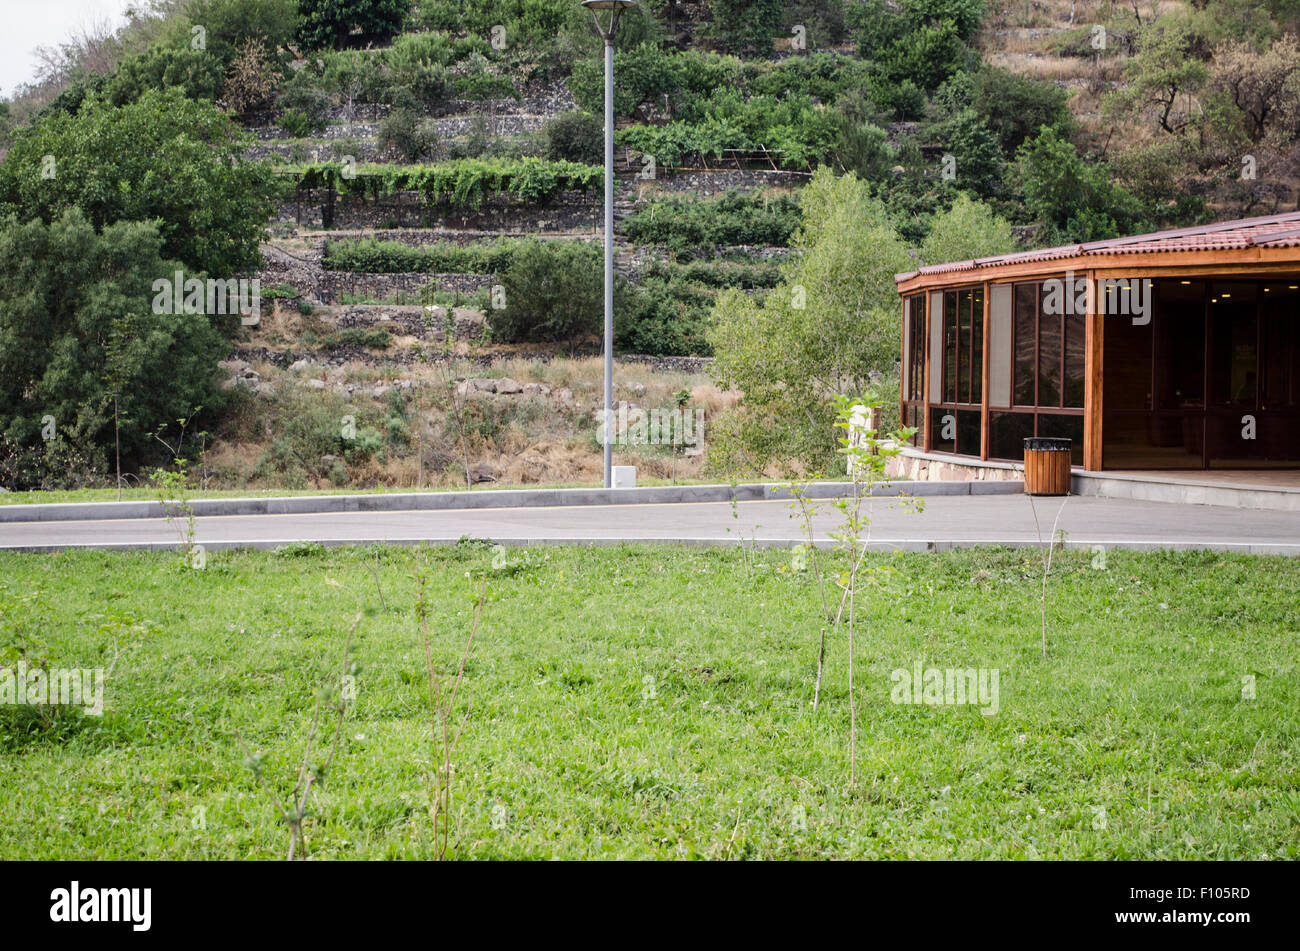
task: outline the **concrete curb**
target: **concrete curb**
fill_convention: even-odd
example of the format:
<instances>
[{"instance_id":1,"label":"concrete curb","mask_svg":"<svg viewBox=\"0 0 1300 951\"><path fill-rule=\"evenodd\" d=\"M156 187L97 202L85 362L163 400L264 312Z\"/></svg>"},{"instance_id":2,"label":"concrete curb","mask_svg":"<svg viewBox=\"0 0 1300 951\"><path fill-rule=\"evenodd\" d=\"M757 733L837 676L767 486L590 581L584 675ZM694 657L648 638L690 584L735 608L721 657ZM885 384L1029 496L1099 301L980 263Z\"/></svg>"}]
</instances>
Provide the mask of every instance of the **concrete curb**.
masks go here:
<instances>
[{"instance_id":1,"label":"concrete curb","mask_svg":"<svg viewBox=\"0 0 1300 951\"><path fill-rule=\"evenodd\" d=\"M587 488L467 491L271 497L260 498L200 499L190 503L196 517L463 509L510 508L561 506L781 500L792 497L787 483L758 483L754 484L642 487L626 489ZM0 523L164 518L173 507L154 501L18 504L0 506ZM915 496L1013 494L1024 492L1022 481L983 481L919 482L897 481L875 487L874 496L909 494ZM806 497L814 499L840 498L851 491L851 482L822 482L807 484Z\"/></svg>"},{"instance_id":2,"label":"concrete curb","mask_svg":"<svg viewBox=\"0 0 1300 951\"><path fill-rule=\"evenodd\" d=\"M804 543L798 538L739 538L735 537L677 538L630 536L625 538L581 537L565 538L503 535L473 539L480 542L514 547L561 546L678 545L688 547L731 547L750 544L762 548L788 548ZM1300 558L1300 545L1275 544L1223 543L1209 540L1182 542L1130 541L1072 539L1055 547L1089 552L1098 544L1108 549L1140 552L1171 551L1185 552L1208 551L1258 556L1269 555ZM1043 550L1039 541L984 539L877 539L866 547L877 552L938 553L982 547ZM74 544L0 546L0 551L30 554L46 554L69 550L136 551L181 551L185 546L176 542L100 543L89 546ZM455 545L458 541L452 539L404 538L325 540L313 543L326 548L372 546ZM289 539L203 543L204 551L273 550L286 545L306 543ZM817 547L827 547L833 543L820 539Z\"/></svg>"},{"instance_id":3,"label":"concrete curb","mask_svg":"<svg viewBox=\"0 0 1300 951\"><path fill-rule=\"evenodd\" d=\"M1300 512L1300 491L1292 487L1247 484L1237 486L1198 480L1161 481L1157 479L1120 473L1074 472L1072 478L1072 490L1076 495L1168 503L1206 505L1287 512Z\"/></svg>"}]
</instances>

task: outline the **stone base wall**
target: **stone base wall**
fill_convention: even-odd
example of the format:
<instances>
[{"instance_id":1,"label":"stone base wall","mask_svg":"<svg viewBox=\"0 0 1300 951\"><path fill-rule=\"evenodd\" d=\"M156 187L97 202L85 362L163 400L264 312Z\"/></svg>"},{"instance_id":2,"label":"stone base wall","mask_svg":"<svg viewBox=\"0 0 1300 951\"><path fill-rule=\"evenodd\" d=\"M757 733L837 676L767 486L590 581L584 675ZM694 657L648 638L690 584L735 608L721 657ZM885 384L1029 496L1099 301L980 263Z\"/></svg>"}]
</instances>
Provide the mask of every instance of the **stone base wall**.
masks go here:
<instances>
[{"instance_id":1,"label":"stone base wall","mask_svg":"<svg viewBox=\"0 0 1300 951\"><path fill-rule=\"evenodd\" d=\"M902 454L889 459L886 464L886 475L891 479L911 481L1018 481L1023 479L1023 472L1013 468L998 468L976 464L964 464L957 460L951 461L911 454Z\"/></svg>"}]
</instances>

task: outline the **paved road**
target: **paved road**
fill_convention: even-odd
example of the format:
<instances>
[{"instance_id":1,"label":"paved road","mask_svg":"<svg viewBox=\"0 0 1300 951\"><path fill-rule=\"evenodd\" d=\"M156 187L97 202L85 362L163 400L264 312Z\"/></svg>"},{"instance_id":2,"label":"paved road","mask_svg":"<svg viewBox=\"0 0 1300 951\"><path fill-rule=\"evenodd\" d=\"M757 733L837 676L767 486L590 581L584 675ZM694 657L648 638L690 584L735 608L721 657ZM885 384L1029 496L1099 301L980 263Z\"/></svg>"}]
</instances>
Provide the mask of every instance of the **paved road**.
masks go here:
<instances>
[{"instance_id":1,"label":"paved road","mask_svg":"<svg viewBox=\"0 0 1300 951\"><path fill-rule=\"evenodd\" d=\"M273 547L297 540L329 544L445 542L468 536L509 544L624 541L722 543L753 540L761 544L788 545L801 538L788 501L757 501L737 503L685 503L280 515L213 516L196 519L196 542L211 550L235 547ZM1038 544L1049 536L1058 512L1069 545L1133 548L1209 548L1300 556L1300 514L1075 496L1065 501L1014 496L929 496L920 514L879 499L873 504L872 545L907 550L939 549L980 544ZM178 527L159 518L0 524L0 549L49 550L72 547L123 548L175 547ZM841 514L825 502L815 525L821 540L838 525Z\"/></svg>"}]
</instances>

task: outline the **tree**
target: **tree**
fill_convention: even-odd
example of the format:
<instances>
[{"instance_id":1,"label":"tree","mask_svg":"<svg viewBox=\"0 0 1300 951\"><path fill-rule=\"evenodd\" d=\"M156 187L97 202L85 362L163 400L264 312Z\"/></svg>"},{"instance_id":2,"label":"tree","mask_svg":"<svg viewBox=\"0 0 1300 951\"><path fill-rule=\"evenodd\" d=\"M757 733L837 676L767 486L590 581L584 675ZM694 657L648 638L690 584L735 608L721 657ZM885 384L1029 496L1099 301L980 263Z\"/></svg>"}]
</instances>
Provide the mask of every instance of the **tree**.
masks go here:
<instances>
[{"instance_id":1,"label":"tree","mask_svg":"<svg viewBox=\"0 0 1300 951\"><path fill-rule=\"evenodd\" d=\"M970 109L964 109L945 121L936 125L931 133L931 140L942 145L953 158L955 165L955 184L961 188L968 188L983 196L993 196L1002 190L1003 158L998 139L980 116Z\"/></svg>"},{"instance_id":2,"label":"tree","mask_svg":"<svg viewBox=\"0 0 1300 951\"><path fill-rule=\"evenodd\" d=\"M1036 136L1044 126L1066 128L1071 120L1066 104L1069 94L1051 84L995 67L987 66L973 75L970 104L998 137L1004 151L1011 155L1026 139Z\"/></svg>"},{"instance_id":3,"label":"tree","mask_svg":"<svg viewBox=\"0 0 1300 951\"><path fill-rule=\"evenodd\" d=\"M98 228L120 221L159 221L164 256L179 260L186 268L219 277L260 266L264 225L273 209L274 181L266 166L244 160L248 137L211 103L187 99L178 89L148 92L137 101L117 109L95 97L84 102L75 115L52 114L16 138L0 169L0 213L12 213L25 222L37 217L48 224L75 206Z\"/></svg>"},{"instance_id":4,"label":"tree","mask_svg":"<svg viewBox=\"0 0 1300 951\"><path fill-rule=\"evenodd\" d=\"M1216 54L1213 65L1215 86L1228 94L1233 104L1242 114L1247 134L1252 142L1258 142L1266 136L1274 119L1295 108L1295 99L1298 89L1296 77L1300 75L1300 43L1287 33L1262 53L1243 43L1229 43Z\"/></svg>"},{"instance_id":5,"label":"tree","mask_svg":"<svg viewBox=\"0 0 1300 951\"><path fill-rule=\"evenodd\" d=\"M714 29L732 52L751 47L761 55L771 52L774 40L780 30L785 9L784 0L709 0L709 7Z\"/></svg>"},{"instance_id":6,"label":"tree","mask_svg":"<svg viewBox=\"0 0 1300 951\"><path fill-rule=\"evenodd\" d=\"M154 314L152 282L180 266L161 257L162 237L153 223L123 222L106 226L99 234L78 208L71 208L49 224L37 220L21 223L9 216L0 228L0 436L9 448L39 458L50 428L55 438L73 446L94 467L103 467L114 440L114 399L122 453L130 464L143 459L152 448L152 434L160 425L189 416L196 406L218 406L216 362L229 346L207 315Z\"/></svg>"},{"instance_id":7,"label":"tree","mask_svg":"<svg viewBox=\"0 0 1300 951\"><path fill-rule=\"evenodd\" d=\"M546 158L553 160L562 160L595 165L603 162L604 146L604 131L603 122L593 115L579 111L573 111L556 116L548 121L541 132L546 146Z\"/></svg>"},{"instance_id":8,"label":"tree","mask_svg":"<svg viewBox=\"0 0 1300 951\"><path fill-rule=\"evenodd\" d=\"M874 388L889 389L887 377L895 372L898 356L898 301L893 276L914 266L904 244L890 222L886 208L853 173L840 177L822 166L801 193L802 224L792 243L797 254L784 282L760 302L740 291L726 291L715 305L709 339L716 355L714 377L743 391L743 401L718 421L710 453L710 465L729 474L761 472L771 465L802 465L807 472L831 466L837 445L832 397L841 394L864 395Z\"/></svg>"},{"instance_id":9,"label":"tree","mask_svg":"<svg viewBox=\"0 0 1300 951\"><path fill-rule=\"evenodd\" d=\"M343 49L350 41L351 35L356 31L362 41L383 42L400 32L410 5L406 0L299 0L300 24L298 28L298 39L308 50Z\"/></svg>"},{"instance_id":10,"label":"tree","mask_svg":"<svg viewBox=\"0 0 1300 951\"><path fill-rule=\"evenodd\" d=\"M171 44L189 50L195 41L194 27L202 27L203 47L225 67L233 61L247 41L254 39L264 42L272 51L287 46L293 39L300 22L295 0L197 0L187 5L184 20L179 21L177 31L181 34L171 36Z\"/></svg>"},{"instance_id":11,"label":"tree","mask_svg":"<svg viewBox=\"0 0 1300 951\"><path fill-rule=\"evenodd\" d=\"M119 106L136 101L148 91L175 86L180 87L188 98L215 100L222 86L222 67L219 59L203 51L158 48L125 57L112 75L106 78L102 85L106 99L114 105ZM81 103L81 98L73 102L71 97L63 101L65 113L75 114Z\"/></svg>"},{"instance_id":12,"label":"tree","mask_svg":"<svg viewBox=\"0 0 1300 951\"><path fill-rule=\"evenodd\" d=\"M1157 19L1141 27L1137 39L1137 54L1128 61L1125 70L1127 86L1113 94L1112 107L1155 108L1160 128L1167 133L1182 132L1190 112L1190 98L1204 86L1209 76L1209 68L1193 56L1194 34L1186 18L1170 16ZM1174 119L1174 110L1180 96L1186 97L1189 108L1182 118Z\"/></svg>"},{"instance_id":13,"label":"tree","mask_svg":"<svg viewBox=\"0 0 1300 951\"><path fill-rule=\"evenodd\" d=\"M1142 210L1136 200L1124 189L1111 183L1108 169L1104 165L1087 163L1078 154L1073 144L1051 128L1044 128L1036 139L1025 143L1017 153L1017 175L1025 196L1025 207L1032 219L1047 225L1050 233L1062 240L1086 241L1109 238L1133 231L1143 220Z\"/></svg>"},{"instance_id":14,"label":"tree","mask_svg":"<svg viewBox=\"0 0 1300 951\"><path fill-rule=\"evenodd\" d=\"M892 44L881 57L880 64L884 75L895 84L910 81L923 90L934 90L961 68L967 52L952 22L947 20L932 24L925 24L906 33Z\"/></svg>"},{"instance_id":15,"label":"tree","mask_svg":"<svg viewBox=\"0 0 1300 951\"><path fill-rule=\"evenodd\" d=\"M603 320L603 274L601 251L597 245L574 241L545 241L530 238L515 254L501 281L504 294L504 307L490 310L488 317L493 339L509 342L536 341L563 341L571 346L600 331ZM626 285L620 278L616 290L616 305L626 301Z\"/></svg>"},{"instance_id":16,"label":"tree","mask_svg":"<svg viewBox=\"0 0 1300 951\"><path fill-rule=\"evenodd\" d=\"M966 260L1009 253L1016 249L1010 224L1004 219L994 214L988 206L964 194L959 196L949 210L935 217L930 231L921 246L921 263L929 265Z\"/></svg>"},{"instance_id":17,"label":"tree","mask_svg":"<svg viewBox=\"0 0 1300 951\"><path fill-rule=\"evenodd\" d=\"M981 24L985 11L985 0L902 0L902 12L911 26L931 25L946 21L952 23L961 39L965 41L971 40Z\"/></svg>"},{"instance_id":18,"label":"tree","mask_svg":"<svg viewBox=\"0 0 1300 951\"><path fill-rule=\"evenodd\" d=\"M280 70L265 44L257 38L250 38L241 45L227 72L221 103L236 114L243 114L253 110L267 107L273 100L280 85Z\"/></svg>"}]
</instances>

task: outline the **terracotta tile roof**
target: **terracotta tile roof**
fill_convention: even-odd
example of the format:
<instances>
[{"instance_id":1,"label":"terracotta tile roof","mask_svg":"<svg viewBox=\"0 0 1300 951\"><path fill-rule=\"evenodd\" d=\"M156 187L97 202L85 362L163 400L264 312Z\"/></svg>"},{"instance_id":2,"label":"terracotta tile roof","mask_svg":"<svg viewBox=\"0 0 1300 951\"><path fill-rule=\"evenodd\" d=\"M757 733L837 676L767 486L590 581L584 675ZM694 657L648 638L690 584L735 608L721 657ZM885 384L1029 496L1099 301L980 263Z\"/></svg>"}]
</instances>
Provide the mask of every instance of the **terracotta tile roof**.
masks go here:
<instances>
[{"instance_id":1,"label":"terracotta tile roof","mask_svg":"<svg viewBox=\"0 0 1300 951\"><path fill-rule=\"evenodd\" d=\"M1300 211L1283 214L1251 218L1194 227L1016 253L979 259L923 266L916 271L896 275L896 283L918 275L970 271L997 266L1081 257L1180 251L1212 251L1266 247L1271 248L1300 247Z\"/></svg>"}]
</instances>

